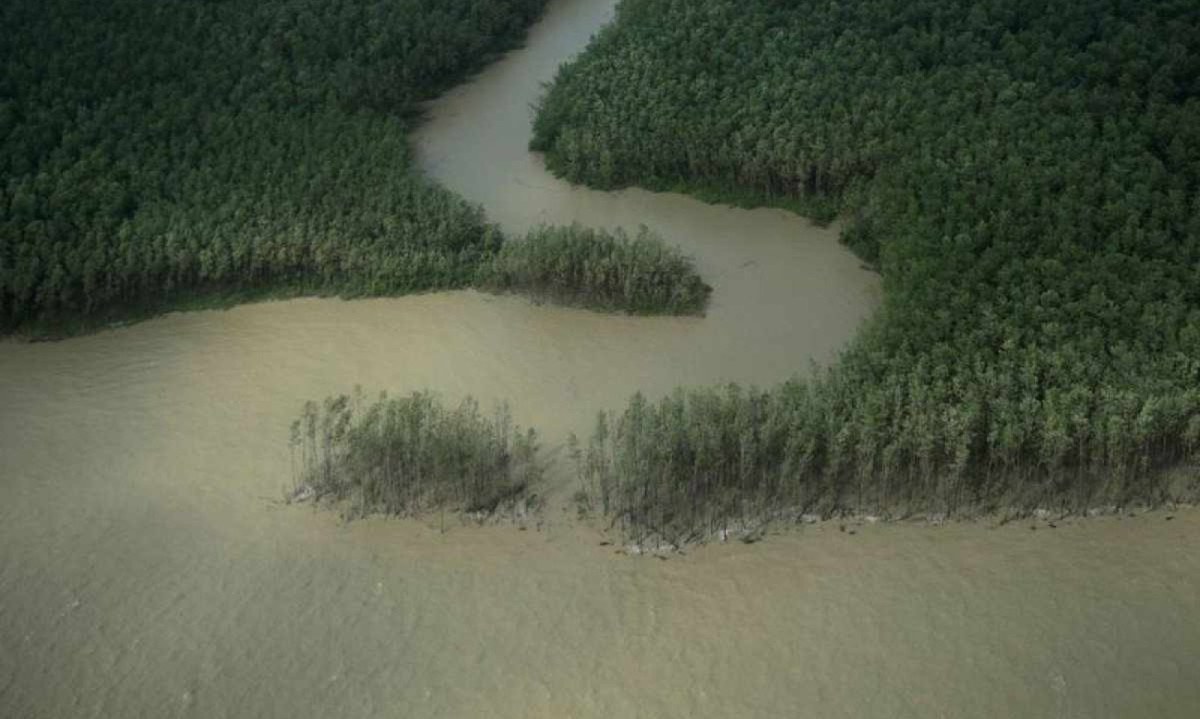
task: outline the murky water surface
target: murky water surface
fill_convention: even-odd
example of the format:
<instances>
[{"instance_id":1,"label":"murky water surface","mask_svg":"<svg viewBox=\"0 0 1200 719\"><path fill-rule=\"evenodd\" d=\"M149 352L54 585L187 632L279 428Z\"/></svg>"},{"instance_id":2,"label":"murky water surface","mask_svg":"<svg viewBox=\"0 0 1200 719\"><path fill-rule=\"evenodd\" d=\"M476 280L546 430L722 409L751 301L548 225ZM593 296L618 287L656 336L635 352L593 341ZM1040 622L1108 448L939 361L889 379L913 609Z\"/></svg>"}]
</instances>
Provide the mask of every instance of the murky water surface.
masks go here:
<instances>
[{"instance_id":1,"label":"murky water surface","mask_svg":"<svg viewBox=\"0 0 1200 719\"><path fill-rule=\"evenodd\" d=\"M305 300L178 315L56 344L0 344L0 717L371 717L686 717L709 716L918 717L1192 717L1200 715L1200 516L1193 512L1063 523L1058 528L869 526L850 536L833 526L808 527L754 546L712 546L669 561L622 558L555 505L541 527L438 528L436 522L363 521L343 526L333 515L278 503L289 474L286 428L304 400L361 385L371 389L434 388L452 400L471 392L486 403L508 398L519 421L541 427L549 455L559 454L567 430L585 432L596 409L619 406L635 388L658 394L680 383L774 383L814 360L829 361L878 302L878 281L837 245L835 234L778 211L739 211L646 192L598 193L558 183L526 151L530 104L555 68L612 15L612 1L562 0L533 31L527 45L433 105L416 148L430 175L477 202L510 230L544 222L652 228L691 251L717 292L705 319L633 319L546 307L469 292L355 302Z\"/></svg>"}]
</instances>

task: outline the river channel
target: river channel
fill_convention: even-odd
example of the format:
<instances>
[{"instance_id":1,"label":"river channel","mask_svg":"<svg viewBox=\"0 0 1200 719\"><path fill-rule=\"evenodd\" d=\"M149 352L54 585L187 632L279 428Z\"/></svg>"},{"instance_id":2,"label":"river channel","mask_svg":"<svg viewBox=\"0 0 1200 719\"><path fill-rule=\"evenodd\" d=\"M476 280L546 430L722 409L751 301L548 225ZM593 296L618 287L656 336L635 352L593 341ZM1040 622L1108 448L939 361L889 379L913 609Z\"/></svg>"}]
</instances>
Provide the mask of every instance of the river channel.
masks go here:
<instances>
[{"instance_id":1,"label":"river channel","mask_svg":"<svg viewBox=\"0 0 1200 719\"><path fill-rule=\"evenodd\" d=\"M830 523L804 526L754 545L711 545L665 561L622 556L557 502L523 527L371 519L344 524L335 514L280 502L291 472L286 430L305 400L362 386L369 391L431 388L453 402L469 393L486 405L507 399L518 422L539 428L551 472L550 496L563 499L571 486L561 449L568 430L585 434L597 409L620 407L636 389L656 396L678 385L723 382L768 385L833 359L880 302L880 281L837 243L837 233L780 210L739 210L641 190L598 192L558 182L526 148L532 105L543 83L613 15L613 0L557 0L530 33L527 44L431 104L413 148L430 177L482 205L491 218L515 233L542 222L653 229L691 254L715 291L707 317L682 319L611 316L466 291L362 301L307 299L171 315L58 343L0 343L0 717L1194 717L1200 715L1200 513L1184 510L1043 524L864 525L851 534Z\"/></svg>"}]
</instances>

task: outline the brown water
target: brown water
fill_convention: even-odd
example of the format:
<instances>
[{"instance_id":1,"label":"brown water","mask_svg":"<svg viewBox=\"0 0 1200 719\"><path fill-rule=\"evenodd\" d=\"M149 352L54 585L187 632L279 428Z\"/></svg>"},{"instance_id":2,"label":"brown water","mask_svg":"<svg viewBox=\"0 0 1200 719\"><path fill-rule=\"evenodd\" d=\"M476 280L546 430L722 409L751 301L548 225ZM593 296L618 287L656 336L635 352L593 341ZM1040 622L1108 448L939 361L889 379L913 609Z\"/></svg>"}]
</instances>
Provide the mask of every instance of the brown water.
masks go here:
<instances>
[{"instance_id":1,"label":"brown water","mask_svg":"<svg viewBox=\"0 0 1200 719\"><path fill-rule=\"evenodd\" d=\"M542 427L549 456L559 453L567 429L585 430L596 408L619 406L636 387L658 394L679 383L776 382L811 360L828 361L877 302L878 283L836 244L835 234L778 211L741 211L636 191L609 194L571 188L548 177L525 150L530 104L540 84L612 14L612 1L558 1L520 50L435 104L417 148L428 171L513 230L541 221L651 227L690 250L717 292L705 319L653 320L606 316L467 292L360 302L305 300L178 315L56 344L0 344L0 717L340 716L443 717L809 716L1188 717L1200 715L1200 513L1062 523L1059 528L867 526L850 536L830 526L808 527L754 546L713 546L664 562L619 556L555 507L541 527L437 528L436 522L364 521L342 526L333 515L277 502L289 475L286 429L304 399L351 388L437 389L448 397L509 398L519 420Z\"/></svg>"}]
</instances>

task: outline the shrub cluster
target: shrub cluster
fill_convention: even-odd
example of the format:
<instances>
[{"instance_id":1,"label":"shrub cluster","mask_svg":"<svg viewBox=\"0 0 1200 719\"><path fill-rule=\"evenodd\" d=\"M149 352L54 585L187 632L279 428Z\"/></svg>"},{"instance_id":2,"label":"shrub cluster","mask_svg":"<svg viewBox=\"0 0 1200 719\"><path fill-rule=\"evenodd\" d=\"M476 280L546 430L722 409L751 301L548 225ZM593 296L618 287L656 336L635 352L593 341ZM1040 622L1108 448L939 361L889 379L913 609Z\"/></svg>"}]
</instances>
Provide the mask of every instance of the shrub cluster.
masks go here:
<instances>
[{"instance_id":1,"label":"shrub cluster","mask_svg":"<svg viewBox=\"0 0 1200 719\"><path fill-rule=\"evenodd\" d=\"M536 460L536 433L531 429L523 433L512 422L508 408L502 405L490 418L481 414L477 403L469 397L458 408L447 409L429 392L418 392L394 399L384 395L368 404L360 393L327 398L323 403L307 402L300 418L292 424L291 441L297 468L297 493L349 501L354 514L381 513L397 515L413 515L436 509L489 513L527 497L528 490L540 479L542 471Z\"/></svg>"}]
</instances>

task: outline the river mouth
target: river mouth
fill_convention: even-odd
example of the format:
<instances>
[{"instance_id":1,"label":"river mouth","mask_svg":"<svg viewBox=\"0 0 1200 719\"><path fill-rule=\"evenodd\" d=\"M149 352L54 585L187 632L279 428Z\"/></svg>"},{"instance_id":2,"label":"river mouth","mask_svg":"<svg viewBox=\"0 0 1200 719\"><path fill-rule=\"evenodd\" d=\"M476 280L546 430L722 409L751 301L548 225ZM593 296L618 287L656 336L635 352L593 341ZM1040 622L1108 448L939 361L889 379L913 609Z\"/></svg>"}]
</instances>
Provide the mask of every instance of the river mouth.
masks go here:
<instances>
[{"instance_id":1,"label":"river mouth","mask_svg":"<svg viewBox=\"0 0 1200 719\"><path fill-rule=\"evenodd\" d=\"M350 390L434 389L450 400L472 393L486 405L507 399L518 422L540 428L549 457L559 459L566 432L586 433L597 409L620 407L636 389L655 395L680 385L735 381L766 386L835 356L879 303L879 283L825 230L780 210L738 210L637 190L603 194L559 183L526 150L529 105L542 81L612 15L612 1L553 3L525 46L429 106L429 122L414 136L422 165L435 179L485 207L490 217L513 232L541 222L652 228L691 253L716 293L705 318L635 318L553 307L468 291L360 301L304 299L177 315L56 343L0 345L0 716L780 716L1191 716L1200 696L1200 518L1195 511L1071 522L1052 531L1029 531L1027 525L869 526L850 536L833 525L807 527L753 546L715 545L666 561L626 559L556 505L540 525L481 527L376 519L343 524L332 514L281 504L291 474L286 430L304 400Z\"/></svg>"}]
</instances>

